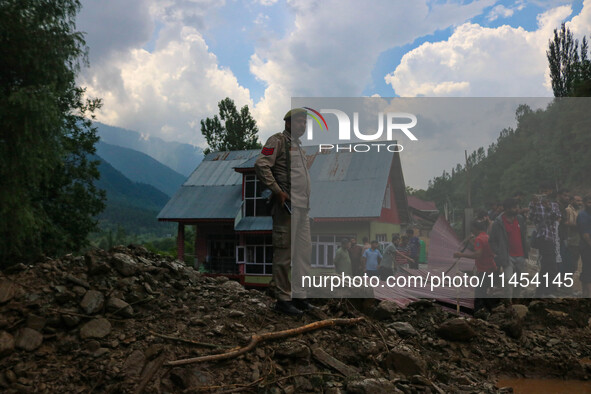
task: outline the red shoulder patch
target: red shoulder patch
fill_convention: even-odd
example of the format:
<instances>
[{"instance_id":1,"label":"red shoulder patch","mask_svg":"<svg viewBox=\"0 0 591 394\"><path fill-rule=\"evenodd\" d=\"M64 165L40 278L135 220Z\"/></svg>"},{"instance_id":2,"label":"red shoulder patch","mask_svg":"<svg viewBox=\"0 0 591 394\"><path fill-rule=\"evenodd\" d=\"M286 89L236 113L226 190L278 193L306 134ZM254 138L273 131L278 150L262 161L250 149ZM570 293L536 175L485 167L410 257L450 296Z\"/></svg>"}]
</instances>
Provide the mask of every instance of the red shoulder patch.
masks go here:
<instances>
[{"instance_id":1,"label":"red shoulder patch","mask_svg":"<svg viewBox=\"0 0 591 394\"><path fill-rule=\"evenodd\" d=\"M268 156L273 154L274 150L274 148L272 148L264 147L261 152L264 155Z\"/></svg>"}]
</instances>

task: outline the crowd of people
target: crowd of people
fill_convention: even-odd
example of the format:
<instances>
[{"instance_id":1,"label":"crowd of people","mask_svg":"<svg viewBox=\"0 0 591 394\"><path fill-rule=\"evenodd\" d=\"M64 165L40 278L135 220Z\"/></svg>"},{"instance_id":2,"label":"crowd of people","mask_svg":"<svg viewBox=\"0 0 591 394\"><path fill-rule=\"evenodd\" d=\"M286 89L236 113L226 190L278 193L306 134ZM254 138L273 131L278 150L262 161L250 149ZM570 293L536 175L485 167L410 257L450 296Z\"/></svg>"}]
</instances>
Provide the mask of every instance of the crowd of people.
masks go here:
<instances>
[{"instance_id":1,"label":"crowd of people","mask_svg":"<svg viewBox=\"0 0 591 394\"><path fill-rule=\"evenodd\" d=\"M362 238L363 244L358 244L356 238L349 239L345 238L341 240L340 246L337 250L334 259L335 271L351 276L362 276L366 274L370 276L377 276L383 279L398 272L401 267L406 266L417 270L420 264L426 263L426 243L415 235L413 229L408 229L404 235L394 234L390 243L381 247L377 240L370 241L367 237Z\"/></svg>"},{"instance_id":2,"label":"crowd of people","mask_svg":"<svg viewBox=\"0 0 591 394\"><path fill-rule=\"evenodd\" d=\"M523 202L525 195L519 192L502 203L491 204L488 211L480 212L472 223L472 233L474 237L474 252L455 252L454 257L459 258L463 257L475 259L475 268L479 275L485 276L491 273L504 273L503 277L506 282L515 275L519 282L523 274L530 247L538 250L539 277L550 278L536 286L536 297L558 297L566 287L560 285L567 278L574 278L581 260L582 267L579 277L582 285L582 297L591 297L591 195L584 196L572 195L568 189L560 189L556 194L552 185L540 184L539 193L534 195L525 209ZM490 302L487 298L488 288L484 287L475 291L475 310L485 308L490 309ZM512 298L519 297L520 285L503 285L503 298L506 303L512 303ZM535 228L533 232L528 238L527 229L528 220Z\"/></svg>"}]
</instances>

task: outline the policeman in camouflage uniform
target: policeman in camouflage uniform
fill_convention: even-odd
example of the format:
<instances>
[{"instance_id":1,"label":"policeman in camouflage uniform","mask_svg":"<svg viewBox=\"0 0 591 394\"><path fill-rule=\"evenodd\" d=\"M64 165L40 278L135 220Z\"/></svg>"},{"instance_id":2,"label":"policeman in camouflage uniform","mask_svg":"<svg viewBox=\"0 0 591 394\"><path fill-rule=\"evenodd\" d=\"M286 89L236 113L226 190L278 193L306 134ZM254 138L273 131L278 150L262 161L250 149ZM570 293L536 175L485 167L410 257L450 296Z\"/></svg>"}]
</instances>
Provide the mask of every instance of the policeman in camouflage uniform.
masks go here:
<instances>
[{"instance_id":1,"label":"policeman in camouflage uniform","mask_svg":"<svg viewBox=\"0 0 591 394\"><path fill-rule=\"evenodd\" d=\"M310 264L311 248L311 238L308 214L309 208L310 180L305 153L300 146L299 138L305 133L307 111L298 107L285 114L285 130L270 137L267 141L255 163L255 167L258 178L273 194L272 214L273 218L273 276L271 286L274 288L277 300L276 309L284 314L299 315L303 312L315 308L305 299L306 295L304 289L298 288L299 283L294 283L293 295L290 277L291 268L296 279L306 274ZM298 230L292 232L292 227Z\"/></svg>"}]
</instances>

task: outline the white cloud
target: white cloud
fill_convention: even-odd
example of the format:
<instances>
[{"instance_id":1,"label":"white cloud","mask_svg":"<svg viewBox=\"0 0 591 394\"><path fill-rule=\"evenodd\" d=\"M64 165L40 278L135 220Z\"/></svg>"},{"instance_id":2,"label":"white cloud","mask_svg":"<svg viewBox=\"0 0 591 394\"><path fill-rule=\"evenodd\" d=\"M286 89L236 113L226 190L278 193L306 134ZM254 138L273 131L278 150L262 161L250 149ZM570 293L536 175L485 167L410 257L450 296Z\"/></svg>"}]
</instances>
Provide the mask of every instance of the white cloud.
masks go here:
<instances>
[{"instance_id":1,"label":"white cloud","mask_svg":"<svg viewBox=\"0 0 591 394\"><path fill-rule=\"evenodd\" d=\"M312 0L291 0L288 4L293 14L293 28L284 37L272 40L265 47L258 47L251 58L250 71L267 86L263 97L257 104L254 111L264 137L281 128L282 115L290 106L290 96L359 96L371 79L371 73L380 54L388 49L414 41L418 37L461 23L474 16L481 14L484 9L494 4L492 0L475 1L468 4L449 2L438 4L428 1L373 1L370 8L366 3L350 0L346 1L332 0L319 2Z\"/></svg>"},{"instance_id":2,"label":"white cloud","mask_svg":"<svg viewBox=\"0 0 591 394\"><path fill-rule=\"evenodd\" d=\"M233 98L238 106L248 104L252 106L248 89L241 87L231 71L218 66L216 57L209 50L202 36L195 28L177 25L166 28L163 34L169 41L159 42L155 51L151 53L143 49L132 49L122 61L112 59L108 67L96 70L92 69L85 73L83 84L88 86L88 93L94 96L103 97L104 106L98 116L98 120L110 124L128 128L167 139L203 145L203 139L200 132L199 120L217 112L217 102L228 96ZM112 80L106 77L110 74L114 75Z\"/></svg>"},{"instance_id":3,"label":"white cloud","mask_svg":"<svg viewBox=\"0 0 591 394\"><path fill-rule=\"evenodd\" d=\"M476 24L466 23L458 27L447 41L432 43L425 43L404 55L399 66L391 73L385 76L386 83L391 84L397 94L403 96L546 96L552 95L547 69L546 52L549 39L553 31L572 11L569 6L562 6L550 10L538 16L538 29L530 33L521 27L515 28L506 25L496 28L487 28ZM580 20L577 26L581 26L585 23Z\"/></svg>"},{"instance_id":4,"label":"white cloud","mask_svg":"<svg viewBox=\"0 0 591 394\"><path fill-rule=\"evenodd\" d=\"M88 32L87 38L91 51L91 69L85 70L79 79L90 94L104 98L104 106L98 117L100 121L168 139L202 144L198 120L217 112L217 102L227 96L232 97L239 106L249 104L259 125L262 140L282 128L282 115L290 106L292 96L359 96L371 79L371 73L380 54L389 49L412 42L417 38L453 26L461 25L450 40L440 43L424 45L406 55L401 64L389 77L397 93L405 95L490 95L501 89L499 82L503 73L520 75L507 82L518 90L520 86L538 86L540 94L548 94L549 85L544 88L545 61L540 62L552 30L563 16L547 15L540 18L541 29L531 33L503 26L492 33L478 25L462 24L495 4L495 0L477 0L466 4L461 0L439 3L426 0L412 2L380 0L367 5L353 0L289 0L287 4L292 20L281 20L287 31L283 37L270 36L260 41L250 60L250 70L266 87L263 97L254 107L249 90L240 84L231 70L222 67L204 40L202 32L224 21L219 10L225 1L203 0L83 0L84 7L78 23L80 30ZM278 22L268 18L260 4L274 4L274 0L262 0L251 4L257 17L249 22L251 29ZM573 31L582 32L591 25L588 5L571 23ZM517 10L522 2L516 2L509 8Z\"/></svg>"},{"instance_id":5,"label":"white cloud","mask_svg":"<svg viewBox=\"0 0 591 394\"><path fill-rule=\"evenodd\" d=\"M254 24L259 25L265 25L269 20L269 16L262 13L259 13L255 19L254 22Z\"/></svg>"},{"instance_id":6,"label":"white cloud","mask_svg":"<svg viewBox=\"0 0 591 394\"><path fill-rule=\"evenodd\" d=\"M520 11L525 8L526 4L526 0L519 0L509 7L505 7L504 5L500 4L496 6L491 10L487 16L488 21L493 21L499 18L506 18L510 17L514 15L515 11Z\"/></svg>"},{"instance_id":7,"label":"white cloud","mask_svg":"<svg viewBox=\"0 0 591 394\"><path fill-rule=\"evenodd\" d=\"M78 29L86 31L91 57L91 69L84 69L78 81L87 88L88 96L102 97L104 105L97 115L97 119L102 122L139 131L144 134L203 146L204 142L200 132L200 120L217 112L217 102L226 97L232 97L238 106L248 105L253 107L249 90L240 85L231 70L219 66L217 58L209 49L201 33L211 21L208 16L214 14L224 2L209 0L131 0L124 2L112 0L86 0L78 22ZM153 52L142 49L149 40L155 40Z\"/></svg>"},{"instance_id":8,"label":"white cloud","mask_svg":"<svg viewBox=\"0 0 591 394\"><path fill-rule=\"evenodd\" d=\"M572 18L573 19L565 24L573 33L576 37L581 38L586 35L589 40L591 33L591 0L584 0L583 7L580 13Z\"/></svg>"},{"instance_id":9,"label":"white cloud","mask_svg":"<svg viewBox=\"0 0 591 394\"><path fill-rule=\"evenodd\" d=\"M511 17L514 13L514 9L510 8L506 8L505 6L501 5L496 5L491 11L488 15L487 18L489 21L493 21L499 18L499 17L504 18Z\"/></svg>"},{"instance_id":10,"label":"white cloud","mask_svg":"<svg viewBox=\"0 0 591 394\"><path fill-rule=\"evenodd\" d=\"M154 0L150 8L153 15L160 20L167 22L181 22L185 25L194 27L201 31L206 28L211 19L213 19L215 10L224 6L226 0Z\"/></svg>"}]
</instances>

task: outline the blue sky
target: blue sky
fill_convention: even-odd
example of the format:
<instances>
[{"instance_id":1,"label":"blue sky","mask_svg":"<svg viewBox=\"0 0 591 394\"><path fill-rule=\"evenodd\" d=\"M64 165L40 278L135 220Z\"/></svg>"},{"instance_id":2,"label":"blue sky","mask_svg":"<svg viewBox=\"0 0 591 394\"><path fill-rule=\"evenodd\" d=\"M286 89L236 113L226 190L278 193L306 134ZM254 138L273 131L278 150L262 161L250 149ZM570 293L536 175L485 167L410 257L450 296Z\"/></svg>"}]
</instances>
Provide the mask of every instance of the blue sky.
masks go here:
<instances>
[{"instance_id":1,"label":"blue sky","mask_svg":"<svg viewBox=\"0 0 591 394\"><path fill-rule=\"evenodd\" d=\"M250 56L255 52L256 43L268 34L283 36L293 24L293 15L284 2L278 2L268 7L252 2L229 1L215 12L214 18L217 23L211 28L205 31L204 37L212 52L217 55L220 66L230 68L240 83L250 89L252 99L256 102L264 95L265 84L254 76L249 70ZM453 32L454 25L431 34L420 37L411 43L389 49L380 54L371 75L371 81L364 89L361 95L397 96L390 85L384 81L384 76L399 64L404 54L426 42L446 41ZM516 28L521 27L531 32L537 28L537 16L545 11L552 2L544 6L540 3L523 3L523 9L514 11L513 15L508 17L499 17L490 21L489 14L497 4L509 8L516 6L516 1L500 1L485 9L483 13L469 20L484 27L496 28L503 25L508 25ZM581 11L584 2L580 1L555 3L557 4L571 4L574 13L565 22ZM155 31L154 38L144 48L152 52L159 29Z\"/></svg>"},{"instance_id":2,"label":"blue sky","mask_svg":"<svg viewBox=\"0 0 591 394\"><path fill-rule=\"evenodd\" d=\"M148 136L205 146L199 124L200 120L217 113L217 102L228 96L240 106L248 105L257 122L262 141L282 128L282 116L290 107L292 97L426 96L431 97L551 97L545 52L553 31L564 21L577 38L591 35L591 0L564 1L560 0L375 0L368 2L353 0L125 0L83 0L77 28L85 32L90 51L90 67L81 73L78 81L87 88L88 95L102 97L104 105L97 117L101 122L138 131ZM474 149L489 143L495 136L475 135L465 137L465 148Z\"/></svg>"}]
</instances>

